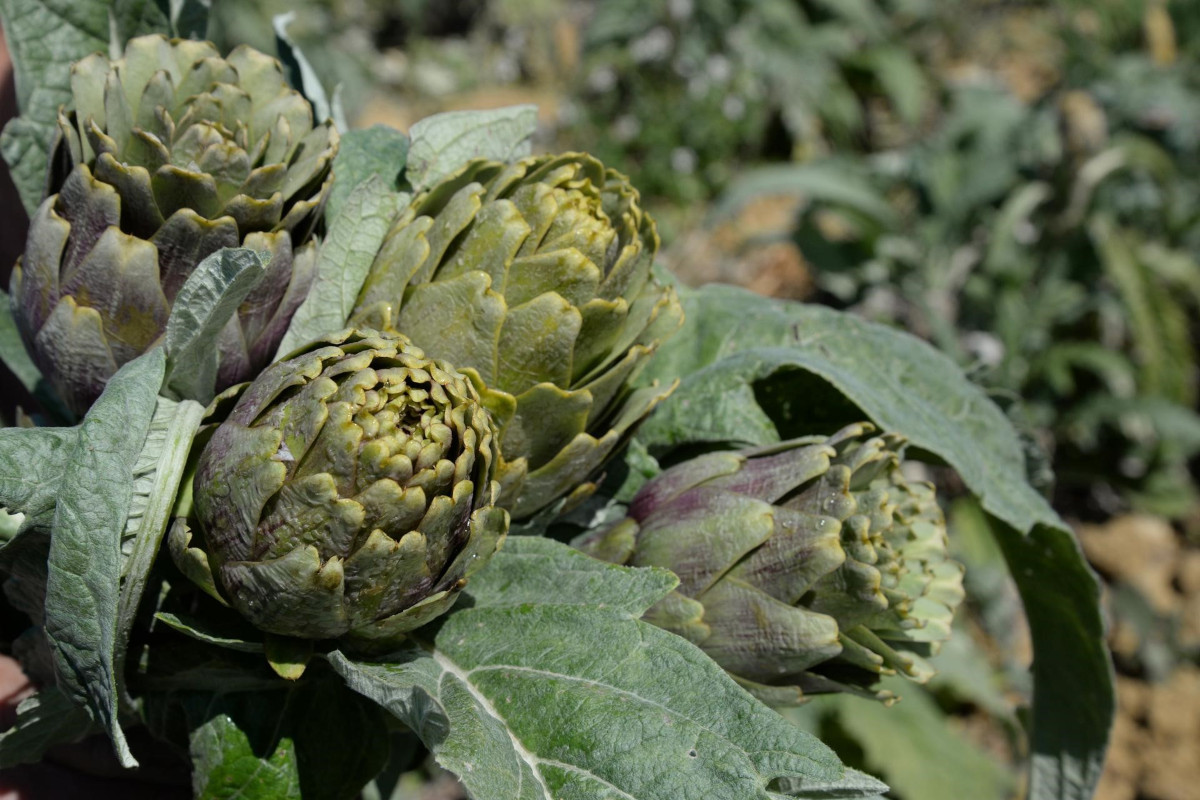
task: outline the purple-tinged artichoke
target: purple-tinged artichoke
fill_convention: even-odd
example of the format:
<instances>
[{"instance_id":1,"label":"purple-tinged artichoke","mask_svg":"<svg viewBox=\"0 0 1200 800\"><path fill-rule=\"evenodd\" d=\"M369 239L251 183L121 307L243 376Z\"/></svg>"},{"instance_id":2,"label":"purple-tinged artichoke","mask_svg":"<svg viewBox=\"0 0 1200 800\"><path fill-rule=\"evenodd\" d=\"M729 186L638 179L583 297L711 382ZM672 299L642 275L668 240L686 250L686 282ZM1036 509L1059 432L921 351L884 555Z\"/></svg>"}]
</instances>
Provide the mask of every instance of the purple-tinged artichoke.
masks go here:
<instances>
[{"instance_id":1,"label":"purple-tinged artichoke","mask_svg":"<svg viewBox=\"0 0 1200 800\"><path fill-rule=\"evenodd\" d=\"M329 121L314 126L311 105L287 84L278 61L243 45L222 59L212 44L145 36L128 41L123 58L113 61L96 53L71 67L73 110L59 113L60 136L50 160L47 197L32 218L26 249L13 274L11 290L14 313L26 347L45 376L73 412L84 413L118 368L153 346L161 336L177 293L200 260L224 247L243 246L272 254L267 276L247 297L219 337L218 389L247 380L269 363L293 314L308 292L315 270L314 232L332 181L331 166L339 136Z\"/></svg>"},{"instance_id":2,"label":"purple-tinged artichoke","mask_svg":"<svg viewBox=\"0 0 1200 800\"><path fill-rule=\"evenodd\" d=\"M737 452L714 452L678 464L647 483L633 499L627 518L608 529L579 538L575 546L610 563L669 568L681 579L678 589L646 613L647 620L693 641L763 701L776 705L794 704L817 692L848 691L888 700L890 695L870 689L881 675L899 673L920 682L934 674L924 657L934 654L949 634L954 611L963 599L962 566L948 558L945 524L931 485L906 478L901 469L902 438L892 435L868 437L872 426L857 423L828 438L810 437Z\"/></svg>"}]
</instances>

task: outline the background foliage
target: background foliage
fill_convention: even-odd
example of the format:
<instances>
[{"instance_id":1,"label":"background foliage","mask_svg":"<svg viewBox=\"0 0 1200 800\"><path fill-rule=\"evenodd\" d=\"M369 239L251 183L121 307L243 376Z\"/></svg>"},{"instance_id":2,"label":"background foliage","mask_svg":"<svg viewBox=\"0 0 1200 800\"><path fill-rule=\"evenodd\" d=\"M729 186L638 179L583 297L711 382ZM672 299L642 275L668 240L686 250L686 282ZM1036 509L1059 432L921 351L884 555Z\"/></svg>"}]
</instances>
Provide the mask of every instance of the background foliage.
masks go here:
<instances>
[{"instance_id":1,"label":"background foliage","mask_svg":"<svg viewBox=\"0 0 1200 800\"><path fill-rule=\"evenodd\" d=\"M768 294L809 299L918 334L963 366L1025 433L1025 469L1063 515L1080 522L1085 551L1112 582L1113 644L1121 673L1123 711L1104 789L1112 797L1184 797L1200 767L1163 745L1180 737L1200 750L1200 730L1181 728L1168 707L1197 701L1200 636L1192 624L1200 597L1200 528L1196 484L1200 436L1200 325L1200 63L1200 14L1190 2L1107 0L1101 3L901 0L648 0L587 3L564 0L400 0L218 3L208 32L226 49L239 40L274 49L273 14L296 10L289 32L356 127L382 121L405 129L432 111L534 102L540 107L538 147L590 149L651 195L668 242L669 265L686 281L731 280ZM1029 633L980 506L964 498L951 506L956 548L967 569L972 604L928 691L905 687L899 706L878 710L852 698L821 700L794 712L793 720L835 748L844 761L879 774L902 798L1009 797L1020 794L1023 777L1013 770L1030 746L1013 708L1028 700ZM788 384L771 378L747 384L766 405L786 394ZM914 769L913 762L929 752L945 753L946 771ZM934 472L952 495L958 479Z\"/></svg>"}]
</instances>

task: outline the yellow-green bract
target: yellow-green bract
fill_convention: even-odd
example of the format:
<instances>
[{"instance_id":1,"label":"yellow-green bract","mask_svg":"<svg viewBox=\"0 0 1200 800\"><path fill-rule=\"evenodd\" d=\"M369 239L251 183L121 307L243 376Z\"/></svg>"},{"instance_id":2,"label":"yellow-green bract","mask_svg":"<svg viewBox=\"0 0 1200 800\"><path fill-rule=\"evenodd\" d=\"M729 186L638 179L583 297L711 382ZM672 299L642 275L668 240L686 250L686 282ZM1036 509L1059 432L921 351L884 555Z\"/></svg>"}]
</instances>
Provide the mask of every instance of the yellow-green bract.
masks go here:
<instances>
[{"instance_id":1,"label":"yellow-green bract","mask_svg":"<svg viewBox=\"0 0 1200 800\"><path fill-rule=\"evenodd\" d=\"M391 231L374 262L351 319L375 327L392 326L433 355L455 364L476 386L499 428L501 501L519 519L529 517L561 499L576 500L591 492L596 473L671 388L655 386L633 391L630 385L661 342L681 325L682 312L674 290L659 284L650 273L659 242L654 222L642 209L639 195L624 177L584 153L528 158L513 164L477 160L416 198Z\"/></svg>"},{"instance_id":2,"label":"yellow-green bract","mask_svg":"<svg viewBox=\"0 0 1200 800\"><path fill-rule=\"evenodd\" d=\"M488 561L507 534L508 513L494 506L496 447L491 421L471 383L447 364L427 358L403 336L348 329L316 343L267 368L246 390L200 454L193 487L198 539L189 543L186 530L175 528L170 545L177 564L196 582L226 601L259 628L275 634L316 639L345 638L366 643L387 643L444 612L454 603L469 576Z\"/></svg>"}]
</instances>

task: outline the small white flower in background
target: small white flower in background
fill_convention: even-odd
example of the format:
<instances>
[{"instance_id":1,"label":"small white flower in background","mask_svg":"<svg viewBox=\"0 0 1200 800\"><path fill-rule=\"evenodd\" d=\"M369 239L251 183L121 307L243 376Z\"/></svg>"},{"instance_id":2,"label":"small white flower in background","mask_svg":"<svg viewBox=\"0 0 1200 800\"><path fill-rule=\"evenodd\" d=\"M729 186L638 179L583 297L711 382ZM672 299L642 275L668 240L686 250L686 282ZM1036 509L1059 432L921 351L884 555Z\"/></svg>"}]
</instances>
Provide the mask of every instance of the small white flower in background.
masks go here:
<instances>
[{"instance_id":1,"label":"small white flower in background","mask_svg":"<svg viewBox=\"0 0 1200 800\"><path fill-rule=\"evenodd\" d=\"M995 367L1001 363L1005 355L1005 346L997 337L989 333L981 331L973 331L963 336L963 343L966 350L971 353L982 363L990 367Z\"/></svg>"},{"instance_id":2,"label":"small white flower in background","mask_svg":"<svg viewBox=\"0 0 1200 800\"><path fill-rule=\"evenodd\" d=\"M690 174L694 172L697 166L698 159L696 154L692 149L684 147L678 147L672 150L670 160L672 169L679 173Z\"/></svg>"},{"instance_id":3,"label":"small white flower in background","mask_svg":"<svg viewBox=\"0 0 1200 800\"><path fill-rule=\"evenodd\" d=\"M709 77L716 83L727 83L732 76L733 72L733 67L731 61L726 57L720 54L716 54L708 58L705 65Z\"/></svg>"},{"instance_id":4,"label":"small white flower in background","mask_svg":"<svg viewBox=\"0 0 1200 800\"><path fill-rule=\"evenodd\" d=\"M604 66L593 70L588 76L587 81L587 85L590 90L597 92L606 92L612 89L616 85L617 79L616 70L609 66Z\"/></svg>"},{"instance_id":5,"label":"small white flower in background","mask_svg":"<svg viewBox=\"0 0 1200 800\"><path fill-rule=\"evenodd\" d=\"M694 9L694 5L692 0L668 0L667 6L669 15L673 20L680 21L688 19L692 16Z\"/></svg>"},{"instance_id":6,"label":"small white flower in background","mask_svg":"<svg viewBox=\"0 0 1200 800\"><path fill-rule=\"evenodd\" d=\"M639 121L633 115L623 115L613 122L612 132L613 136L620 142L627 142L632 140L640 133L641 125Z\"/></svg>"},{"instance_id":7,"label":"small white flower in background","mask_svg":"<svg viewBox=\"0 0 1200 800\"><path fill-rule=\"evenodd\" d=\"M737 95L730 94L726 96L722 102L722 112L726 119L733 121L739 120L745 115L746 105L743 99Z\"/></svg>"},{"instance_id":8,"label":"small white flower in background","mask_svg":"<svg viewBox=\"0 0 1200 800\"><path fill-rule=\"evenodd\" d=\"M1026 245L1034 244L1039 239L1040 231L1030 220L1026 219L1017 223L1013 228L1013 237L1019 244Z\"/></svg>"},{"instance_id":9,"label":"small white flower in background","mask_svg":"<svg viewBox=\"0 0 1200 800\"><path fill-rule=\"evenodd\" d=\"M630 46L630 53L635 62L642 63L664 60L671 52L674 42L674 38L671 32L664 27L659 26L650 30L646 34L632 42Z\"/></svg>"}]
</instances>

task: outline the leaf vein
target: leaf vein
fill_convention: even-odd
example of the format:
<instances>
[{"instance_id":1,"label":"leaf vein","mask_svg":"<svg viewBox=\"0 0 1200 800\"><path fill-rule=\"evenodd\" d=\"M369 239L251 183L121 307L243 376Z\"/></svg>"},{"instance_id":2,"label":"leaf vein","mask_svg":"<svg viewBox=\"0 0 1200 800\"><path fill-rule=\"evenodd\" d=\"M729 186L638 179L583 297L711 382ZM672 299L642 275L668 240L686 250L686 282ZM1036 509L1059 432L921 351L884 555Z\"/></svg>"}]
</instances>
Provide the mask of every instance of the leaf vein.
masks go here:
<instances>
[{"instance_id":1,"label":"leaf vein","mask_svg":"<svg viewBox=\"0 0 1200 800\"><path fill-rule=\"evenodd\" d=\"M443 653L435 650L432 655L438 665L446 672L459 680L479 705L482 710L501 723L511 742L517 757L528 765L545 798L552 800L552 796L539 770L540 759L526 748L513 732L504 717L491 702L470 680L470 672L461 669ZM520 772L519 779L523 778L523 772Z\"/></svg>"}]
</instances>

